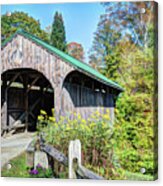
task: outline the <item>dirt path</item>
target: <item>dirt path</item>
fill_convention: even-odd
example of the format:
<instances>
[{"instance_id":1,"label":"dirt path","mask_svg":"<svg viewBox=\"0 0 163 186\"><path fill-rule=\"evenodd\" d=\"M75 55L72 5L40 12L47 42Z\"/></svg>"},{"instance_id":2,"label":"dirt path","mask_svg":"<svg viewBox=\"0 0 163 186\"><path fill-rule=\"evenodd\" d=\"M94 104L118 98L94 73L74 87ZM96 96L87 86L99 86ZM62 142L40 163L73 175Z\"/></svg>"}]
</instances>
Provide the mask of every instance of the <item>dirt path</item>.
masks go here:
<instances>
[{"instance_id":1,"label":"dirt path","mask_svg":"<svg viewBox=\"0 0 163 186\"><path fill-rule=\"evenodd\" d=\"M20 134L16 134L10 137L2 138L1 139L1 167L11 160L13 158L17 156L23 152L24 151L25 151L28 145L32 140L34 137L34 133L24 133Z\"/></svg>"}]
</instances>

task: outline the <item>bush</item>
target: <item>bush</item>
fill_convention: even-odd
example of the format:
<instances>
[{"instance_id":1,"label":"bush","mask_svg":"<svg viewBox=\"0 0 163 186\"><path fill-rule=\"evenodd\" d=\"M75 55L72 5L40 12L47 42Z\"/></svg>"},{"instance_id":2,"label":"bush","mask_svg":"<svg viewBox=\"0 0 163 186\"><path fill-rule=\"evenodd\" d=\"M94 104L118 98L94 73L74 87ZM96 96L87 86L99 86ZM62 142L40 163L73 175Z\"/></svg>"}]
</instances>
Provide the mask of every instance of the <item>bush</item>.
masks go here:
<instances>
[{"instance_id":1,"label":"bush","mask_svg":"<svg viewBox=\"0 0 163 186\"><path fill-rule=\"evenodd\" d=\"M38 131L44 132L46 140L46 142L52 145L56 148L62 152L68 157L68 147L70 140L80 139L82 146L82 164L96 172L98 174L103 176L107 179L122 179L123 175L121 171L114 152L113 146L115 142L112 137L113 135L113 127L110 120L109 113L108 109L105 114L102 114L97 111L90 116L87 120L83 119L80 114L72 113L75 119L71 120L67 117L61 116L57 122L55 117L48 117L45 111L41 111L40 116L38 116Z\"/></svg>"},{"instance_id":2,"label":"bush","mask_svg":"<svg viewBox=\"0 0 163 186\"><path fill-rule=\"evenodd\" d=\"M157 164L155 164L156 160L154 159L157 152L154 147L155 135L154 125L155 125L153 116L152 112L152 108L151 97L148 95L143 94L127 95L127 91L117 102L116 117L116 121L114 127L114 137L117 141L115 151L119 158L122 168L130 172L136 173L140 173L140 168L145 168L146 170L145 174L150 175L155 175L157 172Z\"/></svg>"}]
</instances>

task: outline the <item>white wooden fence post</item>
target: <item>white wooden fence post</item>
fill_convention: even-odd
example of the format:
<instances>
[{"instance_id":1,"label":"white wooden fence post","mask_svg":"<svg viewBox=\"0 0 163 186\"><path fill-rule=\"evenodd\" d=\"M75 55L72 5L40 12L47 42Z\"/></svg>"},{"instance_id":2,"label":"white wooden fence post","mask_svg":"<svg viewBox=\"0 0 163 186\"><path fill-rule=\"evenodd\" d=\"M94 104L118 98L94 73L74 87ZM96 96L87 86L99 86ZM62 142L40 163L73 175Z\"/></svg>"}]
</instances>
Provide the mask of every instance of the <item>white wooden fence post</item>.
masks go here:
<instances>
[{"instance_id":1,"label":"white wooden fence post","mask_svg":"<svg viewBox=\"0 0 163 186\"><path fill-rule=\"evenodd\" d=\"M42 151L37 150L36 152L35 150L34 157L34 168L37 169L37 165L39 165L43 168L48 169L49 165L48 164L48 158L46 153Z\"/></svg>"},{"instance_id":2,"label":"white wooden fence post","mask_svg":"<svg viewBox=\"0 0 163 186\"><path fill-rule=\"evenodd\" d=\"M81 166L81 145L80 140L73 140L75 141L70 141L69 146L69 154L68 158L69 162L68 160L69 174L69 179L73 179L77 177L76 176L73 170L73 159L76 158L78 163L78 166Z\"/></svg>"},{"instance_id":3,"label":"white wooden fence post","mask_svg":"<svg viewBox=\"0 0 163 186\"><path fill-rule=\"evenodd\" d=\"M40 150L42 149L40 149L41 147L40 148L41 143L40 145L41 141L40 137L39 135L35 145L36 149L35 153L34 154L34 168L36 169L39 164L42 168L48 169L49 166L48 161L48 157L46 153Z\"/></svg>"}]
</instances>

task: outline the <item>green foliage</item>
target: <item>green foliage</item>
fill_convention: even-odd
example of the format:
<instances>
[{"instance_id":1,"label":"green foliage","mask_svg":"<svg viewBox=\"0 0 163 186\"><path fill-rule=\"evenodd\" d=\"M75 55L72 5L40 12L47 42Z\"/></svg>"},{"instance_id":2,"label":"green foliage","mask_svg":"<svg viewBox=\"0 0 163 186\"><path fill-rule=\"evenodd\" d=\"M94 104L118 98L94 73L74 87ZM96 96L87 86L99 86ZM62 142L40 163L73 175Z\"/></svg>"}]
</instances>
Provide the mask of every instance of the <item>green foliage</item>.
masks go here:
<instances>
[{"instance_id":1,"label":"green foliage","mask_svg":"<svg viewBox=\"0 0 163 186\"><path fill-rule=\"evenodd\" d=\"M149 25L152 24L157 24L156 22L157 14L154 2L146 1L148 2L104 2L103 4L106 9L106 14L102 15L104 16L105 20L110 20L111 24L111 28L117 32L118 33L120 33L130 41L138 46L143 47L148 47L149 41Z\"/></svg>"},{"instance_id":2,"label":"green foliage","mask_svg":"<svg viewBox=\"0 0 163 186\"><path fill-rule=\"evenodd\" d=\"M1 175L4 177L21 177L28 178L29 176L28 170L26 164L26 154L24 153L19 156L13 159L9 162L11 164L11 168L9 169L8 170L7 165L4 165L1 170Z\"/></svg>"},{"instance_id":3,"label":"green foliage","mask_svg":"<svg viewBox=\"0 0 163 186\"><path fill-rule=\"evenodd\" d=\"M154 177L149 175L144 175L139 173L135 173L127 172L124 174L126 175L126 179L129 180L145 181L153 181L154 179Z\"/></svg>"},{"instance_id":4,"label":"green foliage","mask_svg":"<svg viewBox=\"0 0 163 186\"><path fill-rule=\"evenodd\" d=\"M82 164L108 179L122 179L123 177L122 171L117 162L113 147L115 142L112 137L113 135L113 128L110 122L109 113L109 109L105 114L101 114L98 112L93 113L87 121L82 119L80 115L75 113L70 114L75 118L72 120L70 120L69 117L63 117L62 115L57 123L55 117L49 117L47 115L45 117L43 113L38 117L38 126L39 130L45 133L46 142L52 145L56 148L62 152L68 157L68 148L70 140L80 139L82 146ZM47 126L41 125L47 121ZM49 120L45 119L48 117L48 119Z\"/></svg>"},{"instance_id":5,"label":"green foliage","mask_svg":"<svg viewBox=\"0 0 163 186\"><path fill-rule=\"evenodd\" d=\"M7 165L4 165L3 169L2 167L2 176L4 177L8 177L31 178L51 178L53 177L53 173L51 169L44 169L40 166L36 166L38 167L35 169L31 168L31 171L26 165L26 154L24 153L16 157L10 161L11 167L9 170L7 167Z\"/></svg>"},{"instance_id":6,"label":"green foliage","mask_svg":"<svg viewBox=\"0 0 163 186\"><path fill-rule=\"evenodd\" d=\"M53 173L51 169L47 169L45 170L40 167L37 168L38 172L38 174L30 174L31 170L29 170L26 166L26 154L24 153L10 161L11 166L12 165L11 169L7 169L6 165L3 167L2 168L1 175L4 177L14 177L33 178L51 178L53 177ZM118 179L122 178L122 176L120 178L119 174L123 176L123 179L136 180L144 180L142 181L149 180L154 180L154 177L152 176L145 175L138 173L125 172L121 169L116 169L116 173L114 171L114 178ZM100 172L101 176L105 174L105 168L101 167L92 167L91 165L87 165L87 168L91 169L95 172ZM68 178L68 170L64 171L66 172L63 171L59 173L59 177L57 178L61 178L63 179ZM111 176L110 175L108 179L110 179L113 177ZM117 177L115 177L115 176L117 173Z\"/></svg>"},{"instance_id":7,"label":"green foliage","mask_svg":"<svg viewBox=\"0 0 163 186\"><path fill-rule=\"evenodd\" d=\"M93 42L93 45L89 53L90 62L89 60L89 62L91 66L99 70L104 67L106 66L106 60L110 60L107 58L110 56L114 56L112 52L114 52L111 50L115 47L119 40L121 36L121 34L117 32L113 31L115 30L111 28L111 23L109 20L105 20L103 16L101 16L97 28L97 32L96 30Z\"/></svg>"},{"instance_id":8,"label":"green foliage","mask_svg":"<svg viewBox=\"0 0 163 186\"><path fill-rule=\"evenodd\" d=\"M37 165L36 169L31 169L29 172L30 177L33 178L53 178L53 173L51 168L46 169L42 167L39 165Z\"/></svg>"},{"instance_id":9,"label":"green foliage","mask_svg":"<svg viewBox=\"0 0 163 186\"><path fill-rule=\"evenodd\" d=\"M154 125L158 124L154 123L153 112L154 107L153 102L154 87L153 86L154 82L153 71L153 59L150 54L152 53L148 51L139 51L139 49L134 51L134 55L130 53L131 56L133 56L132 61L134 65L130 66L129 62L126 64L127 72L121 70L124 75L123 81L120 82L124 84L126 89L122 96L118 99L117 103L117 107L115 129L115 134L117 141L117 154L119 157L120 163L124 169L134 172L139 172L141 168L146 168L146 174L150 174L153 175L157 173L157 168L154 163L154 153L156 153L154 150L154 142L155 138L154 129ZM144 74L144 65L146 70ZM123 62L123 58L121 58L122 64Z\"/></svg>"},{"instance_id":10,"label":"green foliage","mask_svg":"<svg viewBox=\"0 0 163 186\"><path fill-rule=\"evenodd\" d=\"M57 12L56 11L54 18L54 22L53 20L51 35L50 39L50 43L55 47L65 52L66 50L66 37L64 23L62 16L62 14L61 14Z\"/></svg>"},{"instance_id":11,"label":"green foliage","mask_svg":"<svg viewBox=\"0 0 163 186\"><path fill-rule=\"evenodd\" d=\"M122 85L126 89L118 99L116 105L117 108L115 113L116 119L114 126L114 139L116 139L115 148L115 154L118 156L119 162L122 168L131 172L139 173L141 168L146 168L146 175L153 175L157 174L157 119L154 115L157 111L157 92L157 85L155 81L157 78L155 74L157 70L155 70L157 62L157 28L153 21L157 19L156 10L153 2L138 2L134 3L128 2L118 2L114 3L110 2L103 4L106 8L106 14L102 16L99 22L93 45L94 54L92 58L95 65L99 66L98 60L102 58L103 68L96 68L106 76ZM145 7L146 14L142 14L138 11ZM119 37L116 37L117 33L120 33Z\"/></svg>"},{"instance_id":12,"label":"green foliage","mask_svg":"<svg viewBox=\"0 0 163 186\"><path fill-rule=\"evenodd\" d=\"M72 42L67 45L67 50L68 54L81 61L84 61L84 50L82 45L78 43L74 42Z\"/></svg>"},{"instance_id":13,"label":"green foliage","mask_svg":"<svg viewBox=\"0 0 163 186\"><path fill-rule=\"evenodd\" d=\"M46 32L45 31L41 29L40 22L31 17L27 14L23 12L20 12L16 11L12 13L10 14L12 15L5 15L7 14L2 15L1 22L1 40L2 42L13 34L19 29L22 29L40 38L46 42L49 42L48 36Z\"/></svg>"}]
</instances>

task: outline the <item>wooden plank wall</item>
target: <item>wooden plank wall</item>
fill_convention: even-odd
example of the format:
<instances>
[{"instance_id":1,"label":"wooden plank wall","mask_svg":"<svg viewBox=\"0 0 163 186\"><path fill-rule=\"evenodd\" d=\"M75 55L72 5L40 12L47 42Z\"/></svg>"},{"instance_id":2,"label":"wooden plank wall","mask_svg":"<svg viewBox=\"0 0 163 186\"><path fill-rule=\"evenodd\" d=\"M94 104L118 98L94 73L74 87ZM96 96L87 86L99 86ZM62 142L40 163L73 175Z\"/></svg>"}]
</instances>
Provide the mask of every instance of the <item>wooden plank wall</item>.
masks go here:
<instances>
[{"instance_id":1,"label":"wooden plank wall","mask_svg":"<svg viewBox=\"0 0 163 186\"><path fill-rule=\"evenodd\" d=\"M81 115L83 117L81 118L87 119L90 115L96 111L100 112L101 113L106 113L106 109L109 109L110 111L110 117L113 122L114 118L114 105L113 96L111 93L107 93L97 92L89 88L84 87L74 84L69 83L65 83L63 89L62 93L61 106L62 109L61 114L64 115L70 115L72 118L71 113L76 113Z\"/></svg>"},{"instance_id":2,"label":"wooden plank wall","mask_svg":"<svg viewBox=\"0 0 163 186\"><path fill-rule=\"evenodd\" d=\"M40 72L48 79L52 86L54 90L54 96L55 94L54 102L56 114L58 116L60 112L61 108L61 98L62 84L65 78L68 73L74 70L74 68L69 64L64 61L57 56L50 52L28 39L20 35L17 35L13 40L6 45L2 50L1 58L2 62L2 73L8 70L16 69L27 68L33 69Z\"/></svg>"},{"instance_id":3,"label":"wooden plank wall","mask_svg":"<svg viewBox=\"0 0 163 186\"><path fill-rule=\"evenodd\" d=\"M54 90L54 102L56 115L58 118L60 114L64 115L71 112L76 112L80 113L83 118L87 118L90 114L96 110L100 112L105 112L106 108L110 108L112 120L114 117L114 104L108 105L113 101L112 94L107 94L105 99L101 92L92 92L92 90L83 87L70 85L69 87L62 87L65 79L67 75L71 72L75 70L75 68L65 61L57 56L50 52L28 39L18 34L14 39L3 48L1 57L2 63L2 73L8 70L17 69L28 68L33 69L42 73L46 79L48 79Z\"/></svg>"},{"instance_id":4,"label":"wooden plank wall","mask_svg":"<svg viewBox=\"0 0 163 186\"><path fill-rule=\"evenodd\" d=\"M2 61L2 73L8 70L16 68L28 68L36 70L44 75L49 81L52 85L53 87L58 86L60 85L66 76L69 72L74 70L74 68L69 64L64 61L52 53L43 48L30 40L20 35L19 35L15 38L2 49L2 55L1 53Z\"/></svg>"}]
</instances>

